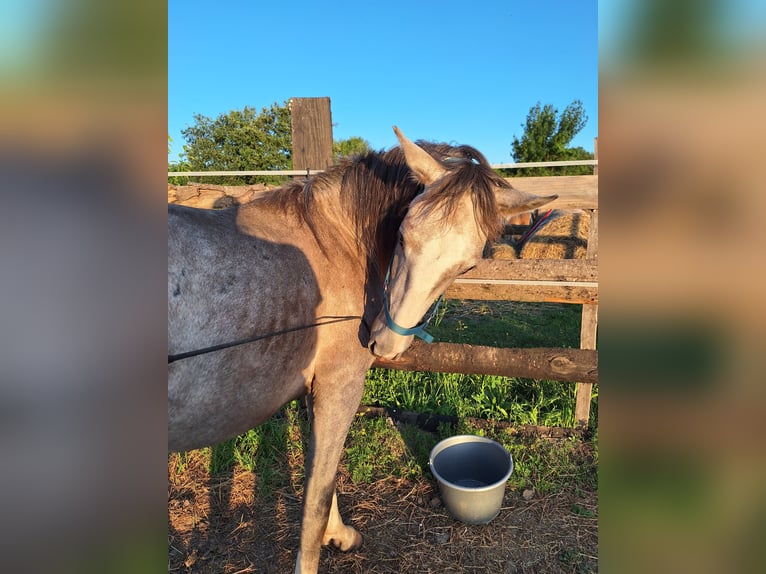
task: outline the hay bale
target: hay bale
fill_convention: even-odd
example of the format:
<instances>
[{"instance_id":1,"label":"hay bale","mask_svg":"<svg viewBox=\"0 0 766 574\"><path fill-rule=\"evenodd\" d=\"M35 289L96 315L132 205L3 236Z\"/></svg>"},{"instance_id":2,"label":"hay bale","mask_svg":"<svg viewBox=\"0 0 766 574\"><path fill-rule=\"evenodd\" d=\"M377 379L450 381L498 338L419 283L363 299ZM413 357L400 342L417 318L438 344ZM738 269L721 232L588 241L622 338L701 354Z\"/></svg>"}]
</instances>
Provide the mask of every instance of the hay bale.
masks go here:
<instances>
[{"instance_id":1,"label":"hay bale","mask_svg":"<svg viewBox=\"0 0 766 574\"><path fill-rule=\"evenodd\" d=\"M488 256L494 259L509 260L514 259L518 259L517 251L512 237L505 235L500 239L491 245Z\"/></svg>"},{"instance_id":2,"label":"hay bale","mask_svg":"<svg viewBox=\"0 0 766 574\"><path fill-rule=\"evenodd\" d=\"M518 252L521 259L581 259L586 257L590 222L590 215L582 210L554 210L550 216L537 230L532 236L525 241Z\"/></svg>"}]
</instances>

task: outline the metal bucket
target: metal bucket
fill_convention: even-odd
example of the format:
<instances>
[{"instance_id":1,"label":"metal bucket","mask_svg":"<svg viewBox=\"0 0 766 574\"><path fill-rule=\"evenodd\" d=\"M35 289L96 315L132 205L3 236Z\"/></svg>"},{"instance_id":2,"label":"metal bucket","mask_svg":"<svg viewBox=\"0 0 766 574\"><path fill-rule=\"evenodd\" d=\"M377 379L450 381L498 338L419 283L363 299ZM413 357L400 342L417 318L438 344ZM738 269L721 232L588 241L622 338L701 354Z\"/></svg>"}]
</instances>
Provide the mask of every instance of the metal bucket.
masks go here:
<instances>
[{"instance_id":1,"label":"metal bucket","mask_svg":"<svg viewBox=\"0 0 766 574\"><path fill-rule=\"evenodd\" d=\"M498 515L502 504L506 483L513 470L513 461L509 452L500 443L484 437L469 435L459 435L442 440L431 450L429 463L432 473L438 481L443 502L448 511L457 519L468 524L487 524Z\"/></svg>"}]
</instances>

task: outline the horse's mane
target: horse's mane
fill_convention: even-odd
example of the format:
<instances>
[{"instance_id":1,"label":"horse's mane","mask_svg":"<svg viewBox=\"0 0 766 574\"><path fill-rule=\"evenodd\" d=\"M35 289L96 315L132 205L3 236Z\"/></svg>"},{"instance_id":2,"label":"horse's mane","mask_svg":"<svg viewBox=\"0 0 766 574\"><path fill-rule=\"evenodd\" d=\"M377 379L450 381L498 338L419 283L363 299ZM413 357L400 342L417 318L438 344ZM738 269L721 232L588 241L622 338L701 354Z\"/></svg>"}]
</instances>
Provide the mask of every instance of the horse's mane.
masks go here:
<instances>
[{"instance_id":1,"label":"horse's mane","mask_svg":"<svg viewBox=\"0 0 766 574\"><path fill-rule=\"evenodd\" d=\"M344 159L327 170L306 181L292 182L261 199L262 201L277 202L285 209L295 209L312 230L320 242L314 205L317 195L339 187L340 206L350 217L355 229L358 247L372 259L390 257L397 231L413 199L424 190L424 185L416 181L406 162L402 148L396 147L386 151L369 153ZM484 156L472 146L455 146L418 141L418 145L443 164L448 173L435 184L423 199L422 206L427 210L437 206L444 207L445 219L449 220L466 190L471 190L477 223L489 240L495 239L500 231L494 188L510 187L505 180L494 172Z\"/></svg>"}]
</instances>

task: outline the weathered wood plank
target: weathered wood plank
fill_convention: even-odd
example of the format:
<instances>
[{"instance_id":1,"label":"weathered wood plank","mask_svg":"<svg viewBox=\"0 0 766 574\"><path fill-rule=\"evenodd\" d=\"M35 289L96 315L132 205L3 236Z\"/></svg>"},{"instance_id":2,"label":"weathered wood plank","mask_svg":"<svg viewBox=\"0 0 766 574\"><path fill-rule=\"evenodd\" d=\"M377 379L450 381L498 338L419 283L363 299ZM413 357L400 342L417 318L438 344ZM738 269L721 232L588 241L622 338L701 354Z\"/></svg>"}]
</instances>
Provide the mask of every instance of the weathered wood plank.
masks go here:
<instances>
[{"instance_id":1,"label":"weathered wood plank","mask_svg":"<svg viewBox=\"0 0 766 574\"><path fill-rule=\"evenodd\" d=\"M596 349L598 318L598 304L585 304L582 309L580 349ZM582 427L587 426L589 421L592 386L592 382L582 381L577 384L576 393L575 416L576 425ZM590 260L597 264L598 252L598 210L591 212L591 220L588 243L587 256Z\"/></svg>"},{"instance_id":2,"label":"weathered wood plank","mask_svg":"<svg viewBox=\"0 0 766 574\"><path fill-rule=\"evenodd\" d=\"M373 367L380 367L411 371L426 371L523 377L575 382L579 381L594 382L598 380L597 354L595 350L556 348L511 349L450 343L427 344L421 341L415 341L409 349L395 361L379 358L373 363Z\"/></svg>"},{"instance_id":3,"label":"weathered wood plank","mask_svg":"<svg viewBox=\"0 0 766 574\"><path fill-rule=\"evenodd\" d=\"M596 336L598 320L598 305L593 305L587 304L583 306L581 328L581 349L586 350L592 350L595 354L596 342ZM587 381L583 380L578 382L576 390L575 419L576 425L581 426L587 426L589 421L591 397L592 391L592 381Z\"/></svg>"},{"instance_id":4,"label":"weathered wood plank","mask_svg":"<svg viewBox=\"0 0 766 574\"><path fill-rule=\"evenodd\" d=\"M598 267L595 261L587 259L482 259L473 269L461 275L459 279L503 279L540 280L598 282Z\"/></svg>"},{"instance_id":5,"label":"weathered wood plank","mask_svg":"<svg viewBox=\"0 0 766 574\"><path fill-rule=\"evenodd\" d=\"M505 301L538 302L576 304L594 304L598 302L598 289L593 287L555 286L476 284L454 284L447 289L444 296L448 299L457 299L487 301Z\"/></svg>"},{"instance_id":6,"label":"weathered wood plank","mask_svg":"<svg viewBox=\"0 0 766 574\"><path fill-rule=\"evenodd\" d=\"M294 98L290 100L291 122L293 149L293 169L325 169L332 165L333 161L332 146L332 125L330 101L330 97L320 97L316 98Z\"/></svg>"},{"instance_id":7,"label":"weathered wood plank","mask_svg":"<svg viewBox=\"0 0 766 574\"><path fill-rule=\"evenodd\" d=\"M520 190L542 195L558 194L559 198L546 205L543 209L598 209L598 175L584 175L582 176L556 176L516 177L504 178L514 187Z\"/></svg>"},{"instance_id":8,"label":"weathered wood plank","mask_svg":"<svg viewBox=\"0 0 766 574\"><path fill-rule=\"evenodd\" d=\"M484 259L475 268L458 278L446 291L445 297L451 299L494 300L507 300L537 302L550 302L580 304L595 304L598 300L598 287L593 285L574 285L570 284L556 285L512 284L497 283L498 280L543 281L552 281L572 283L593 283L598 281L598 271L597 262L592 260L506 260ZM487 283L476 283L484 279ZM466 284L465 280L472 281Z\"/></svg>"}]
</instances>

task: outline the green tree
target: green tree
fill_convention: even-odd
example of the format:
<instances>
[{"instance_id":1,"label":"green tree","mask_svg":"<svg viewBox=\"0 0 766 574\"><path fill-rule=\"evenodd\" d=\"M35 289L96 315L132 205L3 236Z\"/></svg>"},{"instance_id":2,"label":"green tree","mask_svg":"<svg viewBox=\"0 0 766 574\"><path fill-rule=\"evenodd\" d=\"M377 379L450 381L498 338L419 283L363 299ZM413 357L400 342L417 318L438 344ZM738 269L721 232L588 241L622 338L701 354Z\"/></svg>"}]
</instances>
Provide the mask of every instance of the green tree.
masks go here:
<instances>
[{"instance_id":1,"label":"green tree","mask_svg":"<svg viewBox=\"0 0 766 574\"><path fill-rule=\"evenodd\" d=\"M182 160L177 162L170 162L168 165L168 171L170 172L191 171L189 164ZM168 183L175 185L186 185L192 178L185 176L168 176Z\"/></svg>"},{"instance_id":2,"label":"green tree","mask_svg":"<svg viewBox=\"0 0 766 574\"><path fill-rule=\"evenodd\" d=\"M337 159L345 157L350 157L356 155L361 155L370 152L372 149L368 141L358 136L353 136L344 140L337 140L333 142L333 156Z\"/></svg>"},{"instance_id":3,"label":"green tree","mask_svg":"<svg viewBox=\"0 0 766 574\"><path fill-rule=\"evenodd\" d=\"M529 110L524 127L524 132L520 139L514 136L512 144L512 156L515 162L527 162L593 159L593 154L581 147L568 147L573 138L583 129L589 119L580 100L576 100L565 108L561 114L550 103L543 106L539 102ZM505 170L507 176L548 175L584 175L593 173L593 166L566 166L546 168L525 168Z\"/></svg>"},{"instance_id":4,"label":"green tree","mask_svg":"<svg viewBox=\"0 0 766 574\"><path fill-rule=\"evenodd\" d=\"M181 163L191 171L281 170L292 169L292 143L290 113L287 101L280 105L275 103L259 112L254 108L247 106L241 110L233 110L214 119L198 114L194 116L195 124L181 131L186 142ZM285 181L285 176L226 176L222 177L206 177L203 182L233 185L251 184L256 182L277 183Z\"/></svg>"}]
</instances>

